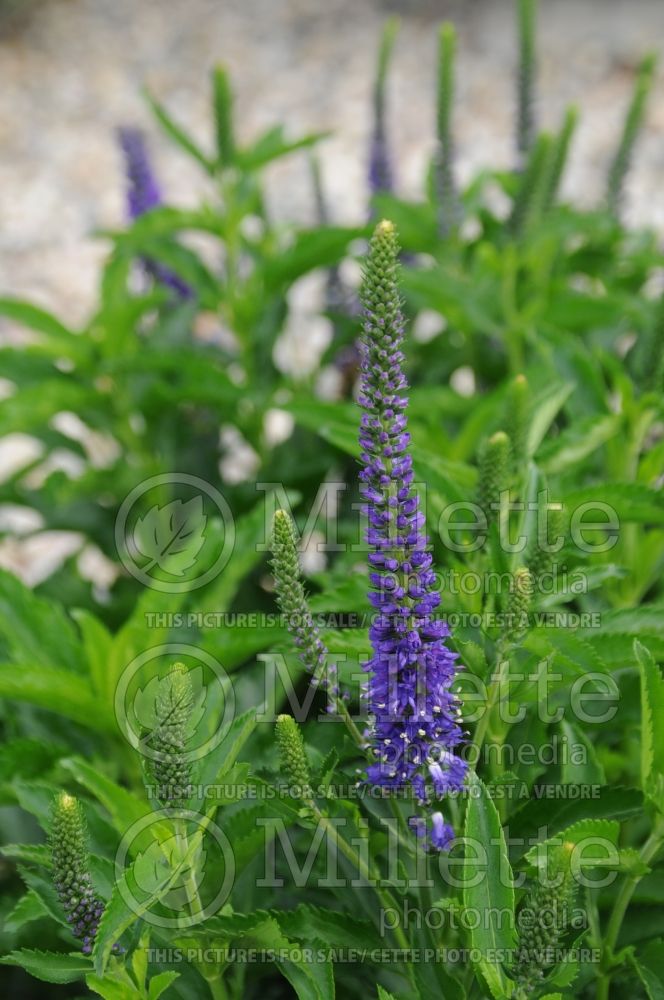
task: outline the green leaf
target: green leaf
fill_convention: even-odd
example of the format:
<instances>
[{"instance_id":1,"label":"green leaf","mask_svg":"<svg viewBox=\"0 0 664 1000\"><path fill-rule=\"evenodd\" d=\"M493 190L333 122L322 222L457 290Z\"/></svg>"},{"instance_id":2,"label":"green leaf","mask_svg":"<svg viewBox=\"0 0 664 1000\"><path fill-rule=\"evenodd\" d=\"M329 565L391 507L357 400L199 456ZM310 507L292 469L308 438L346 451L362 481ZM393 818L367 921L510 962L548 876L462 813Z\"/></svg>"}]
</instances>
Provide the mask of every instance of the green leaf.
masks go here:
<instances>
[{"instance_id":1,"label":"green leaf","mask_svg":"<svg viewBox=\"0 0 664 1000\"><path fill-rule=\"evenodd\" d=\"M652 970L636 956L632 954L631 959L631 963L637 974L644 988L649 1000L664 1000L664 984L657 974Z\"/></svg>"},{"instance_id":2,"label":"green leaf","mask_svg":"<svg viewBox=\"0 0 664 1000\"><path fill-rule=\"evenodd\" d=\"M634 641L634 654L639 667L641 683L641 724L642 728L641 747L641 786L645 793L658 799L660 806L664 805L662 794L662 787L664 772L664 681L660 670L649 650L638 639Z\"/></svg>"},{"instance_id":3,"label":"green leaf","mask_svg":"<svg viewBox=\"0 0 664 1000\"><path fill-rule=\"evenodd\" d=\"M589 417L576 422L556 437L541 446L538 453L538 463L546 473L559 473L581 461L616 435L622 419L617 415L613 414L599 417Z\"/></svg>"},{"instance_id":4,"label":"green leaf","mask_svg":"<svg viewBox=\"0 0 664 1000\"><path fill-rule=\"evenodd\" d=\"M0 667L0 696L29 703L47 709L89 728L108 733L118 733L115 719L103 706L93 692L88 681L67 671L40 667L25 663L2 663Z\"/></svg>"},{"instance_id":5,"label":"green leaf","mask_svg":"<svg viewBox=\"0 0 664 1000\"><path fill-rule=\"evenodd\" d=\"M530 419L527 443L527 454L530 458L535 454L555 418L573 391L574 386L571 382L560 384L555 384L543 394L536 402Z\"/></svg>"},{"instance_id":6,"label":"green leaf","mask_svg":"<svg viewBox=\"0 0 664 1000\"><path fill-rule=\"evenodd\" d=\"M236 162L244 171L254 171L277 159L296 151L313 146L327 137L330 133L324 132L315 133L293 140L289 140L284 137L283 126L278 125L268 130L251 146L240 151L236 155Z\"/></svg>"},{"instance_id":7,"label":"green leaf","mask_svg":"<svg viewBox=\"0 0 664 1000\"><path fill-rule=\"evenodd\" d=\"M397 1000L392 993L389 992L385 989L379 984L377 986L377 992L378 1000Z\"/></svg>"},{"instance_id":8,"label":"green leaf","mask_svg":"<svg viewBox=\"0 0 664 1000\"><path fill-rule=\"evenodd\" d=\"M621 822L639 815L643 809L643 797L639 791L617 786L601 786L598 796L588 799L560 799L552 798L530 799L514 816L511 821L512 828L518 831L519 842L511 844L511 854L513 862L520 858L529 843L535 843L544 828L550 837L580 822L597 819L617 820Z\"/></svg>"},{"instance_id":9,"label":"green leaf","mask_svg":"<svg viewBox=\"0 0 664 1000\"><path fill-rule=\"evenodd\" d=\"M0 315L13 320L42 335L51 349L53 354L57 353L66 357L76 357L87 353L87 345L83 337L77 337L75 333L62 324L58 319L48 312L30 303L16 299L1 297L0 302Z\"/></svg>"},{"instance_id":10,"label":"green leaf","mask_svg":"<svg viewBox=\"0 0 664 1000\"><path fill-rule=\"evenodd\" d=\"M155 117L168 136L186 152L199 162L209 174L214 174L215 164L200 148L187 132L177 125L165 108L153 97L146 90L145 97Z\"/></svg>"},{"instance_id":11,"label":"green leaf","mask_svg":"<svg viewBox=\"0 0 664 1000\"><path fill-rule=\"evenodd\" d=\"M478 950L483 957L478 961L478 967L495 998L506 998L512 995L513 984L499 963L488 956L504 953L507 961L515 945L514 891L512 870L508 858L504 835L497 810L480 779L474 775L469 781L469 795L463 840L471 847L474 857L465 855L463 869L463 903L467 910L484 915L478 926L470 930L471 947Z\"/></svg>"},{"instance_id":12,"label":"green leaf","mask_svg":"<svg viewBox=\"0 0 664 1000\"><path fill-rule=\"evenodd\" d=\"M364 234L364 229L325 226L309 230L302 230L296 234L291 244L265 262L263 273L266 289L270 292L289 286L302 276L319 267L329 267L339 262L343 257L350 242Z\"/></svg>"},{"instance_id":13,"label":"green leaf","mask_svg":"<svg viewBox=\"0 0 664 1000\"><path fill-rule=\"evenodd\" d=\"M33 889L30 889L16 904L9 914L4 918L3 930L12 934L28 923L41 918L49 914L48 910L39 896Z\"/></svg>"},{"instance_id":14,"label":"green leaf","mask_svg":"<svg viewBox=\"0 0 664 1000\"><path fill-rule=\"evenodd\" d=\"M150 980L148 990L148 1000L157 1000L176 979L179 978L180 973L173 971L166 971L156 975Z\"/></svg>"},{"instance_id":15,"label":"green leaf","mask_svg":"<svg viewBox=\"0 0 664 1000\"><path fill-rule=\"evenodd\" d=\"M65 667L80 674L85 673L86 667L82 646L75 627L65 611L58 603L38 596L9 572L0 569L0 634L8 646L10 659L45 667Z\"/></svg>"},{"instance_id":16,"label":"green leaf","mask_svg":"<svg viewBox=\"0 0 664 1000\"><path fill-rule=\"evenodd\" d=\"M610 506L619 522L628 522L652 524L664 524L664 492L639 483L606 483L586 487L567 493L564 499L567 510L571 513L583 505L588 504L588 519L596 520L601 523L605 520L605 516L601 514L592 518L593 504L599 503Z\"/></svg>"},{"instance_id":17,"label":"green leaf","mask_svg":"<svg viewBox=\"0 0 664 1000\"><path fill-rule=\"evenodd\" d=\"M618 822L598 819L585 819L571 825L552 836L531 847L525 855L525 859L530 863L536 865L542 854L542 849L558 845L562 841L567 844L578 845L585 841L598 840L610 844L616 849L621 827ZM583 856L584 865L592 866L592 860L584 851ZM604 862L607 857L602 853L601 857Z\"/></svg>"},{"instance_id":18,"label":"green leaf","mask_svg":"<svg viewBox=\"0 0 664 1000\"><path fill-rule=\"evenodd\" d=\"M564 755L561 767L561 779L563 784L586 785L604 785L606 781L604 770L599 761L593 744L581 728L563 719L561 723L561 734L568 747L582 747L585 753L585 763L578 763L572 759L570 754Z\"/></svg>"},{"instance_id":19,"label":"green leaf","mask_svg":"<svg viewBox=\"0 0 664 1000\"><path fill-rule=\"evenodd\" d=\"M129 791L98 772L95 767L78 758L70 758L62 761L61 766L73 776L75 780L90 792L109 812L115 829L122 834L133 824L151 812L150 806L143 798L139 798Z\"/></svg>"},{"instance_id":20,"label":"green leaf","mask_svg":"<svg viewBox=\"0 0 664 1000\"><path fill-rule=\"evenodd\" d=\"M82 955L40 951L27 949L20 949L0 958L0 963L7 965L20 967L34 977L45 982L57 984L65 984L79 980L92 971L92 962Z\"/></svg>"}]
</instances>

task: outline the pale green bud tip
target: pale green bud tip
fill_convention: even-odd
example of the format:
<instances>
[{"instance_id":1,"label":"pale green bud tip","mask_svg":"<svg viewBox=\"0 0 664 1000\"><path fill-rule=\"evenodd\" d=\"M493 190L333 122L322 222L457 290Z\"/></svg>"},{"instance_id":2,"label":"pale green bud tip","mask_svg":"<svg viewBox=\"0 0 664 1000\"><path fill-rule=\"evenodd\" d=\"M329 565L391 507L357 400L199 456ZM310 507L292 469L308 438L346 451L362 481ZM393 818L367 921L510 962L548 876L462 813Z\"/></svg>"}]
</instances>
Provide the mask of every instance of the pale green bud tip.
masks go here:
<instances>
[{"instance_id":1,"label":"pale green bud tip","mask_svg":"<svg viewBox=\"0 0 664 1000\"><path fill-rule=\"evenodd\" d=\"M455 44L456 38L456 31L454 25L450 22L444 22L440 28L440 39L443 45L452 46Z\"/></svg>"},{"instance_id":2,"label":"pale green bud tip","mask_svg":"<svg viewBox=\"0 0 664 1000\"><path fill-rule=\"evenodd\" d=\"M514 574L512 584L512 592L518 594L528 594L532 593L532 577L530 571L524 567L519 567Z\"/></svg>"},{"instance_id":3,"label":"pale green bud tip","mask_svg":"<svg viewBox=\"0 0 664 1000\"><path fill-rule=\"evenodd\" d=\"M392 221L387 219L382 219L377 225L374 232L374 236L377 238L391 237L396 235L395 227Z\"/></svg>"},{"instance_id":4,"label":"pale green bud tip","mask_svg":"<svg viewBox=\"0 0 664 1000\"><path fill-rule=\"evenodd\" d=\"M56 807L59 811L72 813L71 812L76 811L77 805L77 800L67 792L61 791L56 798Z\"/></svg>"},{"instance_id":5,"label":"pale green bud tip","mask_svg":"<svg viewBox=\"0 0 664 1000\"><path fill-rule=\"evenodd\" d=\"M509 446L509 439L507 435L504 431L498 431L489 438L489 445L496 450L503 449Z\"/></svg>"}]
</instances>

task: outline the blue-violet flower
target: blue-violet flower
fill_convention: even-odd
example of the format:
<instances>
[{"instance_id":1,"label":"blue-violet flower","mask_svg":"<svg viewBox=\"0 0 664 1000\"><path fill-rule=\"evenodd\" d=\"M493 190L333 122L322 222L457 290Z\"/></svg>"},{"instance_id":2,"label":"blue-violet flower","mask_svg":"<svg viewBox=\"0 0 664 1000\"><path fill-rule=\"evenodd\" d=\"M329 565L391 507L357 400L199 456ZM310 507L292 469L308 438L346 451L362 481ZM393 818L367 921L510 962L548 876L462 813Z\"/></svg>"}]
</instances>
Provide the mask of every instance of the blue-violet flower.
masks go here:
<instances>
[{"instance_id":1,"label":"blue-violet flower","mask_svg":"<svg viewBox=\"0 0 664 1000\"><path fill-rule=\"evenodd\" d=\"M398 289L398 242L393 224L385 220L378 225L371 240L362 289L363 323L360 404L363 409L360 436L362 469L360 475L362 497L366 501L368 557L372 590L369 598L378 612L370 629L372 656L366 667L370 675L368 698L373 724L371 740L375 760L368 768L368 781L389 791L411 788L420 805L429 802L431 785L436 798L462 788L468 764L452 752L463 740L458 699L452 691L457 655L447 647L448 626L433 615L439 603L424 520L414 488L407 424L407 383L402 369L403 357L401 350L404 325ZM430 845L443 850L455 834L439 813L434 813ZM415 831L421 836L421 824L415 819Z\"/></svg>"}]
</instances>

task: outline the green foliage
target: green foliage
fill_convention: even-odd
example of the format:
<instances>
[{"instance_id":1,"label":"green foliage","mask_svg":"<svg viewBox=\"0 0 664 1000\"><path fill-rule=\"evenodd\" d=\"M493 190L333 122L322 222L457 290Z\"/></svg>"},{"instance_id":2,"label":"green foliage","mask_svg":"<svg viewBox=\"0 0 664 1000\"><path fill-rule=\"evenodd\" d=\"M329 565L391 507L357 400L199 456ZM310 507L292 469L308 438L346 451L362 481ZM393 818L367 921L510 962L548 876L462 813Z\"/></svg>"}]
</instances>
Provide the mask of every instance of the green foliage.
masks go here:
<instances>
[{"instance_id":1,"label":"green foliage","mask_svg":"<svg viewBox=\"0 0 664 1000\"><path fill-rule=\"evenodd\" d=\"M664 261L655 234L624 227L617 211L653 77L654 59L643 61L602 204L583 210L559 200L578 112L571 108L552 135L537 135L534 116L535 2L518 2L520 173L487 168L462 189L453 174L457 36L449 24L438 35L435 155L422 200L375 193L371 212L383 218L365 271L364 306L389 322L403 293L410 449L453 646L465 668L458 681L471 765L464 793L439 803L458 836L448 855L424 852L409 823L421 803L368 794L363 679L371 652L363 522L357 497L358 415L351 388L356 373L357 295L340 266L367 235L367 226L336 227L314 166L320 222L307 229L273 222L264 191L264 168L323 140L323 133L291 138L279 124L245 144L226 69L212 72L210 136L195 137L154 97L147 98L160 128L204 175L208 198L190 209L164 204L111 234L94 314L77 330L29 302L0 298L2 321L21 331L0 349L8 390L0 402L0 435L29 434L40 452L0 482L0 504L28 510L44 530L71 530L106 557L110 582L91 584L73 557L31 588L0 572L0 817L7 896L2 930L8 995L33 979L116 1000L295 995L306 1000L365 996L417 998L662 996L664 793L664 552L663 447L664 299L650 292ZM335 329L327 349L309 365L278 362L302 277L329 272L318 318ZM65 919L75 910L72 879L103 911L91 958ZM397 27L390 21L381 40L373 101L381 137ZM191 288L192 298L178 303L141 266L145 258L165 265ZM519 917L563 902L580 920L556 918L543 936ZM223 427L251 451L250 471L229 476ZM234 522L207 496L186 494L182 473L221 492ZM133 530L118 540L117 526L125 501L138 490ZM541 884L543 851L562 879L554 889ZM321 398L320 383L341 372L339 399ZM239 949L267 951L269 962L245 961ZM134 558L151 569L146 583L128 569ZM304 801L283 792L284 781L309 791ZM338 487L329 506L320 504L322 483ZM555 946L553 961L531 955L547 943ZM489 515L486 527L473 521L475 501ZM169 961L167 949L184 949L186 960ZM275 414L287 431L271 434Z\"/></svg>"}]
</instances>

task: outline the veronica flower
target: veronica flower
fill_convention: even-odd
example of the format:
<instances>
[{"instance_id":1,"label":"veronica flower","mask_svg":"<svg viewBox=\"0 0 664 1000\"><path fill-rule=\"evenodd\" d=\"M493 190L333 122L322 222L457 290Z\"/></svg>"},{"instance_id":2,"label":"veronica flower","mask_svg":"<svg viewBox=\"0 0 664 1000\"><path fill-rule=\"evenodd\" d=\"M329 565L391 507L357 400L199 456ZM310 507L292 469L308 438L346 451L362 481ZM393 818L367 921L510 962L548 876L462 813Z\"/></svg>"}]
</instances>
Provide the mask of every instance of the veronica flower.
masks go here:
<instances>
[{"instance_id":1,"label":"veronica flower","mask_svg":"<svg viewBox=\"0 0 664 1000\"><path fill-rule=\"evenodd\" d=\"M133 221L163 203L160 187L152 169L143 134L138 128L122 127L118 131L118 138L124 157L128 184L127 199L129 219ZM145 258L143 262L146 271L159 283L173 290L180 299L190 298L192 294L191 288L176 274L168 268L158 262Z\"/></svg>"},{"instance_id":2,"label":"veronica flower","mask_svg":"<svg viewBox=\"0 0 664 1000\"><path fill-rule=\"evenodd\" d=\"M53 808L50 842L53 862L53 882L68 922L74 935L82 941L82 950L86 955L91 953L94 940L105 906L95 893L89 869L84 818L80 805L74 797L63 792L56 798Z\"/></svg>"},{"instance_id":3,"label":"veronica flower","mask_svg":"<svg viewBox=\"0 0 664 1000\"><path fill-rule=\"evenodd\" d=\"M393 179L392 166L386 127L386 84L390 61L398 27L398 21L391 17L385 24L379 49L378 62L373 94L373 125L370 142L368 174L370 195L393 191Z\"/></svg>"},{"instance_id":4,"label":"veronica flower","mask_svg":"<svg viewBox=\"0 0 664 1000\"><path fill-rule=\"evenodd\" d=\"M376 761L368 767L368 780L390 791L410 787L421 805L429 801L429 783L437 797L462 788L467 764L451 751L463 741L458 700L451 690L457 655L447 647L448 626L434 616L439 600L419 499L413 488L413 474L407 427L407 384L402 368L403 319L397 285L398 247L394 226L385 220L378 225L371 241L362 290L364 312L360 401L364 411L361 422L361 493L366 503L371 591L369 598L378 612L370 629L372 657L366 668L370 674L368 708L373 719L371 741ZM430 844L441 850L450 842L454 831L435 812ZM422 822L414 819L416 834L423 835Z\"/></svg>"}]
</instances>

